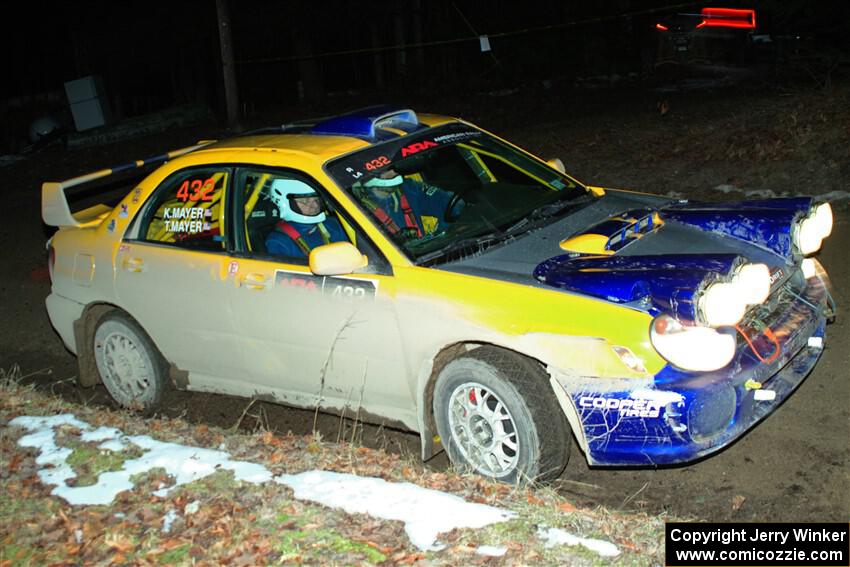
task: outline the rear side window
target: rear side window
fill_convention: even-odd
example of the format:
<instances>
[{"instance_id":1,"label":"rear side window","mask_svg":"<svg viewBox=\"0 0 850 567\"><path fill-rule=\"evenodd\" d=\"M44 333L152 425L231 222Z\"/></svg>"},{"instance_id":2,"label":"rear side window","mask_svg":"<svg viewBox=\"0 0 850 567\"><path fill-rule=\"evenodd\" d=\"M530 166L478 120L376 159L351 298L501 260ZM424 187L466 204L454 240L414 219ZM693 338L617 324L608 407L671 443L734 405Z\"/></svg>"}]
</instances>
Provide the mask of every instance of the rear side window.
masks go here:
<instances>
[{"instance_id":1,"label":"rear side window","mask_svg":"<svg viewBox=\"0 0 850 567\"><path fill-rule=\"evenodd\" d=\"M224 195L230 173L228 169L196 169L179 173L167 179L157 190L147 210L138 234L143 241L173 245L184 248L212 251L221 251L226 249L225 226Z\"/></svg>"}]
</instances>

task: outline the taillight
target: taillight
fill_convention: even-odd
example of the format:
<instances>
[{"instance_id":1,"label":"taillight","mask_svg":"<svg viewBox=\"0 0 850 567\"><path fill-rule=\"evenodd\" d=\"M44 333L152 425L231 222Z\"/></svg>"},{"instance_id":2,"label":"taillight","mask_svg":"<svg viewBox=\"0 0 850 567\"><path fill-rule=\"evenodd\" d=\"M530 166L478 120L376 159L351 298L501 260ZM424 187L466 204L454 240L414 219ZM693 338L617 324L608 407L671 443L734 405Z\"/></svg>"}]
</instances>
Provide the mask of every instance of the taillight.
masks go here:
<instances>
[{"instance_id":1,"label":"taillight","mask_svg":"<svg viewBox=\"0 0 850 567\"><path fill-rule=\"evenodd\" d=\"M756 29L756 15L755 10L749 9L717 8L707 7L701 10L702 22L696 27L717 27L747 29Z\"/></svg>"},{"instance_id":2,"label":"taillight","mask_svg":"<svg viewBox=\"0 0 850 567\"><path fill-rule=\"evenodd\" d=\"M668 27L660 23L656 23L656 29L660 30L661 31L668 31Z\"/></svg>"},{"instance_id":3,"label":"taillight","mask_svg":"<svg viewBox=\"0 0 850 567\"><path fill-rule=\"evenodd\" d=\"M55 249L51 244L48 248L48 270L51 282L52 284L54 270L55 260Z\"/></svg>"}]
</instances>

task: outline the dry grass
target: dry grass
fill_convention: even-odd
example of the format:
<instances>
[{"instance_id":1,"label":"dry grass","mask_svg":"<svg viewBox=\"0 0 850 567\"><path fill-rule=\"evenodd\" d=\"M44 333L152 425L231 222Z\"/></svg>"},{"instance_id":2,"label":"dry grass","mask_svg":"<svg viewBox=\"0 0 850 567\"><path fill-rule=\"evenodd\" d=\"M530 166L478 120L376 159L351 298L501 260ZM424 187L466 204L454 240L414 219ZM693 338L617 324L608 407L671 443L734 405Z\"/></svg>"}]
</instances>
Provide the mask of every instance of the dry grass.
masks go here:
<instances>
[{"instance_id":1,"label":"dry grass","mask_svg":"<svg viewBox=\"0 0 850 567\"><path fill-rule=\"evenodd\" d=\"M188 423L181 419L141 419L132 414L72 404L20 384L23 374L17 367L0 371L0 448L11 460L0 467L0 514L5 520L0 527L0 565L38 565L51 563L132 564L217 564L255 565L303 562L319 564L579 564L663 564L663 518L577 508L547 485L518 487L494 483L477 476L431 471L416 460L347 443L328 443L319 436L278 435L261 429L252 434ZM480 530L457 530L440 536L447 548L440 552L422 553L411 545L401 523L346 513L293 499L290 489L277 484L253 485L236 482L230 473L220 473L181 487L160 499L149 494L155 487L172 482L164 470L140 477L134 490L121 493L109 506L71 506L51 493L37 478L34 452L15 445L23 431L5 425L17 415L49 415L65 411L94 426L116 427L128 435L143 434L165 441L227 450L233 458L264 464L274 475L318 469L378 477L453 493L469 500L517 511L516 519ZM536 535L539 526L559 527L581 536L599 538L616 544L623 553L612 562L578 546L545 548ZM501 545L508 549L503 557L485 557L474 553L479 544ZM117 465L112 458L99 463L77 463L90 475ZM74 432L64 432L61 441L82 450L86 445L75 442ZM163 531L164 519L170 510L175 519L167 533Z\"/></svg>"}]
</instances>

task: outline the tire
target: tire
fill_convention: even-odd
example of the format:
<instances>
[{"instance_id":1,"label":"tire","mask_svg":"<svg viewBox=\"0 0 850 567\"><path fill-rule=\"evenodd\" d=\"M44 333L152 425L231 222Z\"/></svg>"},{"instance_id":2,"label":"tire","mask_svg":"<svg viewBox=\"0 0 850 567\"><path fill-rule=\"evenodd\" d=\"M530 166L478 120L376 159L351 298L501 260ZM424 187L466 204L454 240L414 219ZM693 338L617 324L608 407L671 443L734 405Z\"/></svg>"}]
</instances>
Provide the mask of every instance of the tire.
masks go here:
<instances>
[{"instance_id":1,"label":"tire","mask_svg":"<svg viewBox=\"0 0 850 567\"><path fill-rule=\"evenodd\" d=\"M146 414L150 414L158 408L167 384L164 359L152 341L140 326L124 312L112 311L102 317L96 324L92 343L93 354L99 377L111 396L120 406Z\"/></svg>"},{"instance_id":2,"label":"tire","mask_svg":"<svg viewBox=\"0 0 850 567\"><path fill-rule=\"evenodd\" d=\"M435 384L434 413L439 435L452 463L460 469L474 472L501 482L514 483L532 480L541 481L557 478L568 462L571 445L569 425L549 384L548 377L539 364L515 353L491 347L481 347L449 363L440 373Z\"/></svg>"}]
</instances>

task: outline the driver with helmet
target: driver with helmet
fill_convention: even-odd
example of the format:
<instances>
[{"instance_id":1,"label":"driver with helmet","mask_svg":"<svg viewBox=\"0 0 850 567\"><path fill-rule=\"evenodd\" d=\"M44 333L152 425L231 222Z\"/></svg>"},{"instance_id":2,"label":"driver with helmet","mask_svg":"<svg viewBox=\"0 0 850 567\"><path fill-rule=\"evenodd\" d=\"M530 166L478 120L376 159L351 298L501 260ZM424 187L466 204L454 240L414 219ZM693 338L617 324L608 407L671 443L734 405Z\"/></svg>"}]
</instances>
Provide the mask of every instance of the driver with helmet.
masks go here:
<instances>
[{"instance_id":1,"label":"driver with helmet","mask_svg":"<svg viewBox=\"0 0 850 567\"><path fill-rule=\"evenodd\" d=\"M410 238L419 238L436 233L446 228L445 215L450 199L450 194L438 188L402 177L398 172L391 168L353 188L355 195L361 203L383 227L393 236L399 235Z\"/></svg>"},{"instance_id":2,"label":"driver with helmet","mask_svg":"<svg viewBox=\"0 0 850 567\"><path fill-rule=\"evenodd\" d=\"M267 252L271 254L292 257L308 257L311 250L316 247L333 242L348 241L345 231L337 219L326 214L323 201L313 188L300 180L292 179L277 179L272 182L269 192L269 198L277 208L281 219L265 240Z\"/></svg>"}]
</instances>

